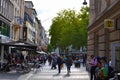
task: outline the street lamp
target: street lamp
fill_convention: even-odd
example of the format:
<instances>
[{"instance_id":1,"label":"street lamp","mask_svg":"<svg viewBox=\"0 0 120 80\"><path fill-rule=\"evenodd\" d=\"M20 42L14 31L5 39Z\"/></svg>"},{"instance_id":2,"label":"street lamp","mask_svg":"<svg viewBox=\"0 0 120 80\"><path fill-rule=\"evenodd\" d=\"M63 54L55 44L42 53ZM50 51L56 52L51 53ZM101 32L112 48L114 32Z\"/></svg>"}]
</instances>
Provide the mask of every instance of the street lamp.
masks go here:
<instances>
[{"instance_id":1,"label":"street lamp","mask_svg":"<svg viewBox=\"0 0 120 80\"><path fill-rule=\"evenodd\" d=\"M86 0L84 0L83 5L87 5L87 4Z\"/></svg>"}]
</instances>

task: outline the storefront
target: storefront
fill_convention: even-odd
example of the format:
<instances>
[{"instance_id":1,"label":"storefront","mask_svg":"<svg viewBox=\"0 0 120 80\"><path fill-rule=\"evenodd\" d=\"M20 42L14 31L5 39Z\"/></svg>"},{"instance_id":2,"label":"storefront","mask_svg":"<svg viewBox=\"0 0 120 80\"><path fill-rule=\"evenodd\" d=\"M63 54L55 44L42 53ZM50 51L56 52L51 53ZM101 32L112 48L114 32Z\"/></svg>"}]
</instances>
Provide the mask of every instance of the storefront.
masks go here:
<instances>
[{"instance_id":1,"label":"storefront","mask_svg":"<svg viewBox=\"0 0 120 80\"><path fill-rule=\"evenodd\" d=\"M5 64L4 57L5 53L8 53L6 54L11 53L12 55L11 49L12 51L12 47L13 48L18 51L21 52L23 52L21 53L25 55L29 53L27 52L35 52L37 48L37 45L31 44L24 41L8 41L10 42L0 43L1 47L1 58L0 62L1 64L1 68L4 66L2 66L4 62ZM7 46L8 51L6 52L5 46L6 48Z\"/></svg>"},{"instance_id":2,"label":"storefront","mask_svg":"<svg viewBox=\"0 0 120 80\"><path fill-rule=\"evenodd\" d=\"M112 66L118 71L120 71L120 43L112 43L111 46L111 66Z\"/></svg>"},{"instance_id":3,"label":"storefront","mask_svg":"<svg viewBox=\"0 0 120 80\"><path fill-rule=\"evenodd\" d=\"M9 47L8 46L1 45L1 44L7 43L11 41L11 39L8 37L3 35L0 35L0 58L1 60L0 60L1 65L2 65L2 63L4 63L5 61L4 61L4 58L6 53L9 53ZM1 67L2 67L2 66Z\"/></svg>"}]
</instances>

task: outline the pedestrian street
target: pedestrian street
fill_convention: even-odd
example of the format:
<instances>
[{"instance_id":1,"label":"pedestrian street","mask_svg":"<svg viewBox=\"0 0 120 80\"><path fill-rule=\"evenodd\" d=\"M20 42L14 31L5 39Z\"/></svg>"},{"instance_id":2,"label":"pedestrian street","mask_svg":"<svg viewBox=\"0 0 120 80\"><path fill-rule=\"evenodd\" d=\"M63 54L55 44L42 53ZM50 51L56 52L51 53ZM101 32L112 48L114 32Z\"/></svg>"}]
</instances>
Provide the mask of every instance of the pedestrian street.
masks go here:
<instances>
[{"instance_id":1,"label":"pedestrian street","mask_svg":"<svg viewBox=\"0 0 120 80\"><path fill-rule=\"evenodd\" d=\"M28 73L19 73L14 70L9 72L0 72L0 80L63 80L61 79L66 80L89 80L89 76L87 70L86 72L85 67L77 68L74 67L74 64L71 68L71 73L69 74L67 74L67 70L65 64L64 67L62 69L60 74L58 74L58 70L56 69L51 69L51 66L50 66L47 64L42 67L43 68L32 70Z\"/></svg>"},{"instance_id":2,"label":"pedestrian street","mask_svg":"<svg viewBox=\"0 0 120 80\"><path fill-rule=\"evenodd\" d=\"M63 80L61 79L66 80L89 80L89 76L87 70L86 72L85 67L77 68L74 67L74 64L71 68L71 73L69 74L67 74L67 70L65 65L64 68L63 67L60 74L56 74L58 73L58 70L57 69L53 70L51 70L51 67L47 65L45 65L43 69L44 70L38 71L36 71L35 74L31 74L31 76L28 76L30 77L26 80Z\"/></svg>"}]
</instances>

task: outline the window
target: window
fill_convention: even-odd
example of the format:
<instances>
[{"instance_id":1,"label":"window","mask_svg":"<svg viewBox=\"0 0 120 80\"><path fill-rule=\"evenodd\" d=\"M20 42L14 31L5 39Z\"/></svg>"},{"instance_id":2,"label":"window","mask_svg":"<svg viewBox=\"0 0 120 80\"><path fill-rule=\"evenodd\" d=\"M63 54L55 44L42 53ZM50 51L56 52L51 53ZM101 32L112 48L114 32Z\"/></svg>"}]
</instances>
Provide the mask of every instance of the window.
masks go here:
<instances>
[{"instance_id":1,"label":"window","mask_svg":"<svg viewBox=\"0 0 120 80\"><path fill-rule=\"evenodd\" d=\"M101 11L101 0L98 0L98 15Z\"/></svg>"},{"instance_id":2,"label":"window","mask_svg":"<svg viewBox=\"0 0 120 80\"><path fill-rule=\"evenodd\" d=\"M0 28L2 25L2 21L0 19Z\"/></svg>"},{"instance_id":3,"label":"window","mask_svg":"<svg viewBox=\"0 0 120 80\"><path fill-rule=\"evenodd\" d=\"M98 48L99 40L98 42L99 38L98 33L96 31L94 34L94 53L96 56L98 52Z\"/></svg>"},{"instance_id":4,"label":"window","mask_svg":"<svg viewBox=\"0 0 120 80\"><path fill-rule=\"evenodd\" d=\"M3 0L1 0L1 7L3 3Z\"/></svg>"},{"instance_id":5,"label":"window","mask_svg":"<svg viewBox=\"0 0 120 80\"><path fill-rule=\"evenodd\" d=\"M0 28L1 34L6 35L4 36L9 36L10 30L10 26L7 24L1 21L0 24L1 24Z\"/></svg>"},{"instance_id":6,"label":"window","mask_svg":"<svg viewBox=\"0 0 120 80\"><path fill-rule=\"evenodd\" d=\"M1 11L3 14L3 5L2 7L3 3L3 0L1 0Z\"/></svg>"},{"instance_id":7,"label":"window","mask_svg":"<svg viewBox=\"0 0 120 80\"><path fill-rule=\"evenodd\" d=\"M8 9L7 6L7 1L5 1L5 16L6 18L8 13L9 13L7 9Z\"/></svg>"},{"instance_id":8,"label":"window","mask_svg":"<svg viewBox=\"0 0 120 80\"><path fill-rule=\"evenodd\" d=\"M3 10L3 15L5 15L5 0L3 0L3 6L2 4Z\"/></svg>"},{"instance_id":9,"label":"window","mask_svg":"<svg viewBox=\"0 0 120 80\"><path fill-rule=\"evenodd\" d=\"M115 22L116 26L116 30L120 30L120 17L118 18L117 18Z\"/></svg>"},{"instance_id":10,"label":"window","mask_svg":"<svg viewBox=\"0 0 120 80\"><path fill-rule=\"evenodd\" d=\"M115 52L116 55L116 57L115 60L116 58L115 63L116 61L115 65L115 69L119 71L120 71L120 47L116 47L116 51L115 49L116 53Z\"/></svg>"}]
</instances>

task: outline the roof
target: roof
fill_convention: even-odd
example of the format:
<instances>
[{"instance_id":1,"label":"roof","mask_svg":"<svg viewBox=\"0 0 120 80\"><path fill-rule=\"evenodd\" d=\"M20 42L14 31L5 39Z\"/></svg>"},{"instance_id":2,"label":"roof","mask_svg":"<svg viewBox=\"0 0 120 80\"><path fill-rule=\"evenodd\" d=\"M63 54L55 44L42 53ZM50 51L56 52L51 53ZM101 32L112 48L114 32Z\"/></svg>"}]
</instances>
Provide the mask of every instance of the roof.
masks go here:
<instances>
[{"instance_id":1,"label":"roof","mask_svg":"<svg viewBox=\"0 0 120 80\"><path fill-rule=\"evenodd\" d=\"M32 1L25 1L25 3L29 3L32 4L33 8L34 6Z\"/></svg>"}]
</instances>

